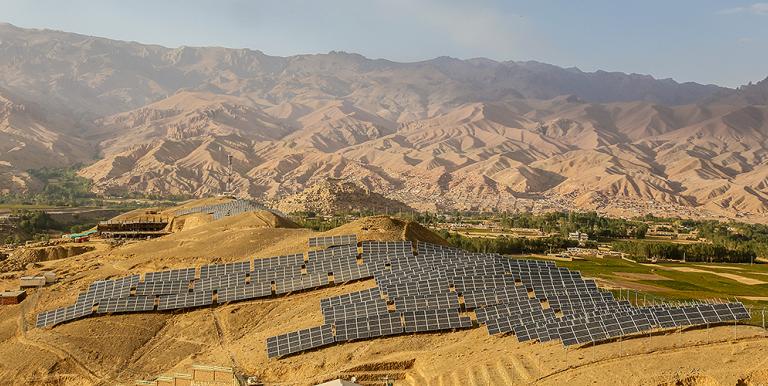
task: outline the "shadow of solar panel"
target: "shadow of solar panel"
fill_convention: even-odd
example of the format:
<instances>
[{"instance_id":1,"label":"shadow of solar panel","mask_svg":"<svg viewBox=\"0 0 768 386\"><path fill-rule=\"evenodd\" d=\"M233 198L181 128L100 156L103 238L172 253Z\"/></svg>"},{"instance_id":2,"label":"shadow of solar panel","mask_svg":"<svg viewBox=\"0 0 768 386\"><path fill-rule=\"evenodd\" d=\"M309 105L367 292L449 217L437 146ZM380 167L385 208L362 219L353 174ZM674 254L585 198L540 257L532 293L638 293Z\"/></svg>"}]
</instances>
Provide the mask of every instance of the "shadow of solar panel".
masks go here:
<instances>
[{"instance_id":1,"label":"shadow of solar panel","mask_svg":"<svg viewBox=\"0 0 768 386\"><path fill-rule=\"evenodd\" d=\"M459 310L421 310L413 311L403 312L405 323L404 330L406 333L417 332L423 332L452 329L469 328L473 326L470 318L460 316Z\"/></svg>"},{"instance_id":2,"label":"shadow of solar panel","mask_svg":"<svg viewBox=\"0 0 768 386\"><path fill-rule=\"evenodd\" d=\"M184 268L182 269L177 269L153 272L148 272L144 274L144 282L175 281L184 281L189 282L195 278L195 268Z\"/></svg>"},{"instance_id":3,"label":"shadow of solar panel","mask_svg":"<svg viewBox=\"0 0 768 386\"><path fill-rule=\"evenodd\" d=\"M137 284L135 293L137 296L146 295L159 295L189 292L189 281L154 281L146 282Z\"/></svg>"},{"instance_id":4,"label":"shadow of solar panel","mask_svg":"<svg viewBox=\"0 0 768 386\"><path fill-rule=\"evenodd\" d=\"M155 304L155 298L152 296L131 296L133 297L121 298L102 299L99 303L97 311L98 314L110 313L133 312L137 312L150 311L154 310Z\"/></svg>"},{"instance_id":5,"label":"shadow of solar panel","mask_svg":"<svg viewBox=\"0 0 768 386\"><path fill-rule=\"evenodd\" d=\"M271 283L265 283L251 282L251 283L238 287L228 287L217 291L217 304L222 304L228 302L245 300L271 296L272 294L272 288Z\"/></svg>"},{"instance_id":6,"label":"shadow of solar panel","mask_svg":"<svg viewBox=\"0 0 768 386\"><path fill-rule=\"evenodd\" d=\"M332 297L321 299L320 303L322 309L349 303L355 303L381 299L381 293L378 287L368 289Z\"/></svg>"},{"instance_id":7,"label":"shadow of solar panel","mask_svg":"<svg viewBox=\"0 0 768 386\"><path fill-rule=\"evenodd\" d=\"M200 279L217 276L223 276L231 274L240 273L244 273L250 271L251 261L243 261L241 262L236 262L223 264L219 264L205 265L201 267L200 272Z\"/></svg>"},{"instance_id":8,"label":"shadow of solar panel","mask_svg":"<svg viewBox=\"0 0 768 386\"><path fill-rule=\"evenodd\" d=\"M357 245L357 240L356 235L340 235L338 236L331 236L313 237L309 238L308 244L310 248L314 247L333 246L350 245L352 244Z\"/></svg>"},{"instance_id":9,"label":"shadow of solar panel","mask_svg":"<svg viewBox=\"0 0 768 386\"><path fill-rule=\"evenodd\" d=\"M195 292L179 294L165 295L159 297L159 303L158 310L167 310L198 307L213 304L213 298L212 300L213 292L211 291L205 291L201 292Z\"/></svg>"},{"instance_id":10,"label":"shadow of solar panel","mask_svg":"<svg viewBox=\"0 0 768 386\"><path fill-rule=\"evenodd\" d=\"M286 255L272 257L262 258L255 258L253 261L253 267L254 271L274 269L281 266L300 266L304 264L304 256L303 252L298 254Z\"/></svg>"}]
</instances>

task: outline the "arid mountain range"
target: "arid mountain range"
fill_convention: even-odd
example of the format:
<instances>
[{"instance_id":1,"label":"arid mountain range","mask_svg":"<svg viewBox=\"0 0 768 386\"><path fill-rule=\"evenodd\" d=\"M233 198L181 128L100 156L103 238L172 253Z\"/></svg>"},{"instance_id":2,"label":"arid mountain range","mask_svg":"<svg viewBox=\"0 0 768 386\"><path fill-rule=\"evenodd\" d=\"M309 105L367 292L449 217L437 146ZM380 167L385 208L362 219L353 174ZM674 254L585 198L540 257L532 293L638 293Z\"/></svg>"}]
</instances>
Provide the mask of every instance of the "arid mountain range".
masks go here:
<instances>
[{"instance_id":1,"label":"arid mountain range","mask_svg":"<svg viewBox=\"0 0 768 386\"><path fill-rule=\"evenodd\" d=\"M659 211L690 215L703 213L761 218L768 213L768 80L736 89L655 79L645 75L583 71L534 62L499 62L486 59L462 60L444 57L416 63L399 63L344 53L277 57L246 49L163 47L46 30L31 30L0 23L0 191L35 189L36 183L26 169L84 163L81 175L94 180L94 190L107 193L139 192L207 195L224 191L228 155L233 155L236 192L266 200L288 196L329 178L348 181L418 209L549 209L580 208L631 214Z\"/></svg>"}]
</instances>

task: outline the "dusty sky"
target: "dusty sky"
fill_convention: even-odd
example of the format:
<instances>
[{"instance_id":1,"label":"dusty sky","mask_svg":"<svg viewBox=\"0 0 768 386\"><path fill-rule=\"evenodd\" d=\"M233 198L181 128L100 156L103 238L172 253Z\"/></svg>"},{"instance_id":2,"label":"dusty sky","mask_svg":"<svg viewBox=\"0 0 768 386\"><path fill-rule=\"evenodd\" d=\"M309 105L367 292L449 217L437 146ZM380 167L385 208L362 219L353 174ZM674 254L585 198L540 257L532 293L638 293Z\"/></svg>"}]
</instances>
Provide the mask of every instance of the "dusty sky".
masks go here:
<instances>
[{"instance_id":1,"label":"dusty sky","mask_svg":"<svg viewBox=\"0 0 768 386\"><path fill-rule=\"evenodd\" d=\"M414 61L446 56L462 58L485 57L497 60L534 60L590 71L599 70L633 72L684 81L693 81L733 87L768 77L768 4L750 1L700 0L589 1L559 0L504 1L480 0L471 1L437 0L252 0L165 0L98 1L70 0L0 0L0 20L27 28L48 28L118 39L172 46L220 46L257 49L269 54L282 56L338 50L398 61Z\"/></svg>"}]
</instances>

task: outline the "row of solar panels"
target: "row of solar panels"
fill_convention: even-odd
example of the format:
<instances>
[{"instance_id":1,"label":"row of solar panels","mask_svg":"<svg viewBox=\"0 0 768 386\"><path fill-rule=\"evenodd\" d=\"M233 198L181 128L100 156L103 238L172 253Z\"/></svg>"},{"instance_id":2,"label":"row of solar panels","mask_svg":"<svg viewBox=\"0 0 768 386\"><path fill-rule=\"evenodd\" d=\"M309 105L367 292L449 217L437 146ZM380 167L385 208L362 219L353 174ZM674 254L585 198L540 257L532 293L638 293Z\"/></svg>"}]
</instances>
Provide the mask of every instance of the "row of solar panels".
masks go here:
<instances>
[{"instance_id":1,"label":"row of solar panels","mask_svg":"<svg viewBox=\"0 0 768 386\"><path fill-rule=\"evenodd\" d=\"M405 256L394 253L375 255L387 267L375 273L377 287L321 300L321 308L326 326L342 326L341 334L336 331L333 342L344 340L335 337L352 336L356 339L401 333L402 324L392 323L399 313L413 310L443 312L461 307L476 312L479 323L487 325L490 334L515 334L520 341L533 340L544 341L559 339L564 345L581 344L631 335L657 328L677 327L707 323L715 323L748 319L749 314L741 303L690 306L698 310L698 314L683 307L671 307L641 308L632 306L629 302L616 300L610 292L599 290L595 282L583 279L579 272L558 267L552 262L528 260L511 260L495 254L466 253L457 249L422 243L418 243L418 254ZM290 336L296 336L297 332L270 338L268 342L268 352L271 356L281 356L305 350L301 344L290 344ZM365 328L360 328L359 320L376 320L377 333L368 336ZM723 312L716 316L712 313L718 308ZM708 320L702 308L710 310Z\"/></svg>"},{"instance_id":2,"label":"row of solar panels","mask_svg":"<svg viewBox=\"0 0 768 386\"><path fill-rule=\"evenodd\" d=\"M178 210L175 213L176 216L181 216L196 213L206 213L211 214L214 219L217 220L225 217L238 215L243 213L255 211L269 211L282 216L282 214L250 200L237 199L229 202L218 204L201 206Z\"/></svg>"},{"instance_id":3,"label":"row of solar panels","mask_svg":"<svg viewBox=\"0 0 768 386\"><path fill-rule=\"evenodd\" d=\"M575 318L555 318L554 314L535 311L513 313L487 321L487 326L490 334L513 333L519 341L536 340L542 342L560 339L565 346L579 344L594 343L635 334L648 332L655 328L670 328L725 323L749 319L750 315L742 303L701 304L684 307L639 308L628 306L602 308Z\"/></svg>"},{"instance_id":4,"label":"row of solar panels","mask_svg":"<svg viewBox=\"0 0 768 386\"><path fill-rule=\"evenodd\" d=\"M379 263L357 264L355 248L340 247L310 252L310 260L305 263L303 254L287 255L241 262L207 265L200 267L200 278L195 278L196 268L187 268L145 273L143 282L138 274L114 280L105 280L92 283L87 291L80 293L74 305L41 313L38 317L38 325L42 327L50 326L92 314L93 306L100 305L95 313L154 311L154 296L160 296L157 310L165 310L194 307L213 304L206 299L211 298L213 291L217 291L219 303L231 301L243 300L272 295L272 282L275 286L274 294L281 294L319 287L330 284L329 272L335 283L369 278L384 267ZM256 270L250 271L252 263Z\"/></svg>"},{"instance_id":5,"label":"row of solar panels","mask_svg":"<svg viewBox=\"0 0 768 386\"><path fill-rule=\"evenodd\" d=\"M413 333L472 328L472 322L469 317L461 316L458 309L437 309L387 313L334 321L320 326L270 337L267 340L267 353L269 358L280 357L336 343L408 333Z\"/></svg>"},{"instance_id":6,"label":"row of solar panels","mask_svg":"<svg viewBox=\"0 0 768 386\"><path fill-rule=\"evenodd\" d=\"M327 302L325 306L321 305L321 309L325 323L332 323L339 320L345 320L371 316L387 314L393 311L413 311L447 309L460 309L460 304L458 296L455 292L446 292L426 295L407 296L398 298L391 299L391 308L387 301L381 298L373 298L358 302L345 302L337 303L332 305Z\"/></svg>"}]
</instances>

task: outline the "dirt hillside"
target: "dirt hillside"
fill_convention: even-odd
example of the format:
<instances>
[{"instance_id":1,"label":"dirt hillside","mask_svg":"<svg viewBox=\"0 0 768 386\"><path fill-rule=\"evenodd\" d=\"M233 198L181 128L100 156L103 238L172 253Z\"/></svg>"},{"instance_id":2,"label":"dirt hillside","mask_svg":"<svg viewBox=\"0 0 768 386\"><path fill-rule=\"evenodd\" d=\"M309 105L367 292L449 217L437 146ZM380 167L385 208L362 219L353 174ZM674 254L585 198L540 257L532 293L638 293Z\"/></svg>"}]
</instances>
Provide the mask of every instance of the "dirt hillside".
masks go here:
<instances>
[{"instance_id":1,"label":"dirt hillside","mask_svg":"<svg viewBox=\"0 0 768 386\"><path fill-rule=\"evenodd\" d=\"M126 244L62 259L42 262L22 274L50 269L58 273L62 281L33 293L20 305L0 307L0 384L24 384L37 383L87 385L133 384L133 380L150 378L161 373L181 372L192 364L231 366L271 384L309 385L331 378L357 376L359 380L377 381L386 376L398 378L397 385L489 385L506 384L587 385L598 384L655 385L665 383L734 385L743 378L755 385L768 381L763 370L768 364L768 333L755 327L729 326L611 343L585 349L564 350L558 342L543 344L519 343L512 337L492 337L482 328L457 332L409 335L336 345L279 360L267 359L265 347L266 337L322 323L319 299L374 286L372 280L281 297L180 312L95 316L44 330L32 328L34 313L74 302L76 294L94 280L159 269L304 251L307 239L315 233L305 229L277 227L261 218L259 213L249 213L182 230L160 239ZM365 218L330 231L326 235L355 233L360 240L422 240L441 243L440 238L419 225L386 217ZM10 286L14 280L8 273L0 277L0 286Z\"/></svg>"}]
</instances>

